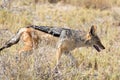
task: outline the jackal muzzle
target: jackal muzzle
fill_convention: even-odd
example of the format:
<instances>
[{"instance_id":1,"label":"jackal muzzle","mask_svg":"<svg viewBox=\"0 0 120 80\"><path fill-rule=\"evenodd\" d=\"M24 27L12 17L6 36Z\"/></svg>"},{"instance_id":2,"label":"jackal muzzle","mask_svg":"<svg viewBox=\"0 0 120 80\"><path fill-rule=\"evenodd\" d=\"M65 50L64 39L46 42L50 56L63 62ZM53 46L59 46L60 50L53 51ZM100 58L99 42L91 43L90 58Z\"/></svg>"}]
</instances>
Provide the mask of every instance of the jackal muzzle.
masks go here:
<instances>
[{"instance_id":1,"label":"jackal muzzle","mask_svg":"<svg viewBox=\"0 0 120 80\"><path fill-rule=\"evenodd\" d=\"M101 43L98 45L93 45L94 48L99 52L102 50L100 49L105 49L105 48Z\"/></svg>"}]
</instances>

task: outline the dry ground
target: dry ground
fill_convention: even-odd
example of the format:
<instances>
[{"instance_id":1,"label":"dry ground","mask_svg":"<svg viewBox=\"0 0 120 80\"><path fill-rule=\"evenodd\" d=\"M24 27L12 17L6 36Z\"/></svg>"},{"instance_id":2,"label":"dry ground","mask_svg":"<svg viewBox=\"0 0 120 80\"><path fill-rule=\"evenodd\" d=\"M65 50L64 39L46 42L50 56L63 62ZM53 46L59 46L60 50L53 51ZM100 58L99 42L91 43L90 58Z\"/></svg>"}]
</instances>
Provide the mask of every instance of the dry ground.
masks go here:
<instances>
[{"instance_id":1,"label":"dry ground","mask_svg":"<svg viewBox=\"0 0 120 80\"><path fill-rule=\"evenodd\" d=\"M43 25L54 26L65 27L69 27L73 29L79 29L83 30L88 31L91 25L94 24L98 26L97 28L97 32L106 48L106 49L99 53L92 48L86 48L74 49L73 54L79 63L79 66L77 70L75 67L70 66L69 62L70 62L68 58L67 57L63 55L61 59L61 62L60 73L57 74L53 72L56 60L55 58L56 54L55 52L56 50L55 46L49 45L46 44L44 40L39 44L39 48L35 50L31 53L30 52L22 53L22 59L16 58L18 57L17 52L22 45L23 45L21 40L18 44L13 46L8 49L4 50L0 53L0 80L119 80L120 78L120 25L120 9L119 7L115 7L103 10L97 9L90 9L79 7L72 6L68 5L57 5L53 4L53 5L49 4L39 5L38 4L34 7L33 5L28 6L28 5L14 7L8 10L9 9L0 9L0 46L2 45L14 35L20 27L23 27L30 24ZM22 5L24 4L20 4L18 5Z\"/></svg>"}]
</instances>

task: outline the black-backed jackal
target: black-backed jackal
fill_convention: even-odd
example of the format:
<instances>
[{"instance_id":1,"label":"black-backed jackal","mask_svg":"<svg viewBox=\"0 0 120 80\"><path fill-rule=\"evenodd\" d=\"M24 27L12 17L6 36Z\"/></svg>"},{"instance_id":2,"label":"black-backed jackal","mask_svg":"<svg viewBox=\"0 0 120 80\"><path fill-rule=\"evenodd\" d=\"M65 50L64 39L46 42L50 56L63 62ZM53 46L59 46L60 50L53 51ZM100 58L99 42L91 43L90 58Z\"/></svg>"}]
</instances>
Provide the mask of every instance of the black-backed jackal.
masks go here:
<instances>
[{"instance_id":1,"label":"black-backed jackal","mask_svg":"<svg viewBox=\"0 0 120 80\"><path fill-rule=\"evenodd\" d=\"M57 56L56 55L57 61L57 66L59 63L59 59L60 61L61 56L63 53L68 56L71 60L72 61L74 61L73 63L75 63L75 59L74 58L71 53L71 51L75 49L75 48L84 47L94 47L99 53L101 49L105 49L105 48L101 42L100 38L97 36L96 31L97 27L93 25L90 30L89 32L85 32L80 30L75 30L64 28L51 28L40 26L29 26L40 31L42 31L46 33L50 34L54 36L59 37L59 39L57 43L57 52L56 50Z\"/></svg>"},{"instance_id":2,"label":"black-backed jackal","mask_svg":"<svg viewBox=\"0 0 120 80\"><path fill-rule=\"evenodd\" d=\"M57 52L56 50L57 56L56 55L57 61L57 65L59 64L59 60L60 60L62 54L64 53L64 54L69 56L72 61L74 61L74 57L72 56L71 51L75 49L75 48L84 47L94 47L99 53L101 49L105 49L105 48L101 42L101 41L97 35L96 32L96 26L93 25L90 30L89 32L86 32L78 30L74 30L66 28L49 27L47 26L39 26L31 25L33 26L24 27L26 28L21 28L16 35L5 44L0 50L0 51L13 45L14 44L15 44L19 41L21 36L22 36L22 38L24 42L25 46L19 51L19 53L23 51L33 50L31 49L34 47L33 44L34 42L34 45L37 45L38 40L38 36L36 34L36 30L42 32L47 33L45 34L49 34L53 35L51 37L53 36L58 38L57 45ZM34 34L36 35L31 35Z\"/></svg>"}]
</instances>

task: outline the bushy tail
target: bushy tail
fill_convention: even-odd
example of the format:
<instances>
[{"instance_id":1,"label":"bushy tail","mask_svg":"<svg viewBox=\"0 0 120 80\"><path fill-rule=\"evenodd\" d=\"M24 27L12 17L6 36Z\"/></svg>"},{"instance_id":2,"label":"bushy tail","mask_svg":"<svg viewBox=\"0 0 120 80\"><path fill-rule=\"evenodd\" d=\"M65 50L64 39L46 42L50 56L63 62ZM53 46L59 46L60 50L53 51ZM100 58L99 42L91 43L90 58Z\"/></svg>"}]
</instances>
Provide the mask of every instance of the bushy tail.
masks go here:
<instances>
[{"instance_id":1,"label":"bushy tail","mask_svg":"<svg viewBox=\"0 0 120 80\"><path fill-rule=\"evenodd\" d=\"M19 42L20 38L21 35L23 31L20 30L22 29L18 30L18 31L15 36L14 36L1 47L0 50L1 51L6 48L10 47L15 44Z\"/></svg>"},{"instance_id":2,"label":"bushy tail","mask_svg":"<svg viewBox=\"0 0 120 80\"><path fill-rule=\"evenodd\" d=\"M31 25L33 26L28 26L30 27L43 32L50 34L56 37L60 37L60 35L63 29L64 30L66 29L64 28L53 27L45 26L39 26Z\"/></svg>"}]
</instances>

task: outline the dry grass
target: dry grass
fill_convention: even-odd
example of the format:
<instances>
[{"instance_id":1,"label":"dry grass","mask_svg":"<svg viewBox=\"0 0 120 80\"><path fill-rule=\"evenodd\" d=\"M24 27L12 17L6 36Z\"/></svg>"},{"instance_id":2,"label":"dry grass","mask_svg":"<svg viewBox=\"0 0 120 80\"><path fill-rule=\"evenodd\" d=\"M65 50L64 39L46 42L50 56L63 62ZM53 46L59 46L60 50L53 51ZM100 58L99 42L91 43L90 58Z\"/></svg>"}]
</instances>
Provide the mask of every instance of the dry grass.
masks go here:
<instances>
[{"instance_id":1,"label":"dry grass","mask_svg":"<svg viewBox=\"0 0 120 80\"><path fill-rule=\"evenodd\" d=\"M40 4L40 5L44 3L48 3L46 4L51 3L56 4L56 3L64 5L68 4L82 7L90 8L101 9L101 10L112 7L113 5L116 6L120 6L120 0L23 0L19 1L15 0L8 0L8 4L3 4L2 0L1 2L0 0L0 4L2 4L2 6L5 6L9 8L10 10L11 5L12 7L15 2L17 4L13 6L15 7L17 5L31 5Z\"/></svg>"},{"instance_id":2,"label":"dry grass","mask_svg":"<svg viewBox=\"0 0 120 80\"><path fill-rule=\"evenodd\" d=\"M120 47L120 29L119 25L115 26L116 22L120 23L119 22L120 18L119 11L115 12L111 9L103 10L90 8L90 9L79 7L72 6L68 5L43 4L29 5L27 5L31 3L23 1L13 2L12 5L17 4L15 9L13 5L10 9L0 9L0 46L14 35L10 34L17 32L17 30L21 27L23 27L30 24L43 25L63 27L67 27L68 26L73 29L79 29L88 31L90 27L92 24L96 24L98 26L97 29L98 34L106 48L105 50L99 53L97 53L94 49L90 48L82 48L74 50L73 53L79 64L79 68L77 69L69 65L69 59L65 56L63 55L61 59L60 74L56 74L52 71L55 65L56 60L55 59L56 54L55 53L56 49L54 46L52 47L43 43L39 44L39 48L35 50L31 53L30 52L24 53L22 53L22 58L20 61L17 53L18 49L22 46L22 41L17 45L15 45L1 52L0 53L0 79L3 80L119 80L120 78L120 53L119 55L120 50L119 45ZM4 29L9 29L7 30L2 30ZM18 57L17 59L15 58Z\"/></svg>"}]
</instances>

